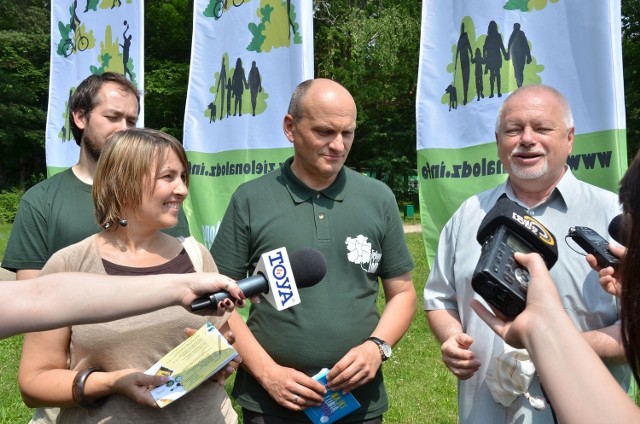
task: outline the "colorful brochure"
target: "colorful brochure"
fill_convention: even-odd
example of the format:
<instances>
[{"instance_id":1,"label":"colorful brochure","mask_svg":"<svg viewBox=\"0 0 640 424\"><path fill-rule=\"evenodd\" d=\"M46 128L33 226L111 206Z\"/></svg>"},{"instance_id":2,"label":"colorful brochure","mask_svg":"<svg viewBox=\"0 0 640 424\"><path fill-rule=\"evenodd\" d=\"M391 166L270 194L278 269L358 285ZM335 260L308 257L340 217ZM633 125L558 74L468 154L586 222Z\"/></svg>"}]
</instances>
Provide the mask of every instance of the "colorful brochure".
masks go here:
<instances>
[{"instance_id":1,"label":"colorful brochure","mask_svg":"<svg viewBox=\"0 0 640 424\"><path fill-rule=\"evenodd\" d=\"M305 414L310 418L313 423L318 424L330 424L359 408L360 404L351 393L343 394L339 392L335 392L328 388L326 376L329 370L324 367L320 372L312 377L328 389L323 402L319 407L311 407L304 410Z\"/></svg>"},{"instance_id":2,"label":"colorful brochure","mask_svg":"<svg viewBox=\"0 0 640 424\"><path fill-rule=\"evenodd\" d=\"M168 353L145 373L149 375L165 375L171 378L165 385L156 387L150 392L161 408L180 398L198 386L229 363L238 354L235 350L212 324L207 322L194 334Z\"/></svg>"}]
</instances>

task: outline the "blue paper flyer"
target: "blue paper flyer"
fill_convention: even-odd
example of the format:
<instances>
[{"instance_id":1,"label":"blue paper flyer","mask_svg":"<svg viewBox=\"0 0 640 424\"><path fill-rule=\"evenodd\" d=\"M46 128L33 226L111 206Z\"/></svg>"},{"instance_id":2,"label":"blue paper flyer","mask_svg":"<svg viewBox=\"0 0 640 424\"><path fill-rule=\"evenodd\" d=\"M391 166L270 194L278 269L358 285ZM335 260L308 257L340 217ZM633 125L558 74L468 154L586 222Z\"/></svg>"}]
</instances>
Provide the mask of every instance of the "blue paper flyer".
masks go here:
<instances>
[{"instance_id":1,"label":"blue paper flyer","mask_svg":"<svg viewBox=\"0 0 640 424\"><path fill-rule=\"evenodd\" d=\"M320 372L312 377L328 389L323 402L319 407L311 407L304 410L305 414L310 418L313 423L320 424L330 424L336 421L357 409L360 408L360 404L351 393L343 394L332 390L327 387L326 373L330 370L323 368Z\"/></svg>"}]
</instances>

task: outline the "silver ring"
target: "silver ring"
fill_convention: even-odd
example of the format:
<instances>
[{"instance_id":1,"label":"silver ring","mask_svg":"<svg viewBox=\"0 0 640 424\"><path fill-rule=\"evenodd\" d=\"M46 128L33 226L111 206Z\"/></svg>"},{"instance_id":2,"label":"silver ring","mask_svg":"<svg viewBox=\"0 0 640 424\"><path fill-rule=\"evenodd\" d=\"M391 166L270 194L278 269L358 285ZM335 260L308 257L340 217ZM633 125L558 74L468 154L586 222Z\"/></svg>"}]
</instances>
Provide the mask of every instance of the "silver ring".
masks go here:
<instances>
[{"instance_id":1,"label":"silver ring","mask_svg":"<svg viewBox=\"0 0 640 424\"><path fill-rule=\"evenodd\" d=\"M295 395L293 399L293 403L297 403L299 396L297 395Z\"/></svg>"}]
</instances>

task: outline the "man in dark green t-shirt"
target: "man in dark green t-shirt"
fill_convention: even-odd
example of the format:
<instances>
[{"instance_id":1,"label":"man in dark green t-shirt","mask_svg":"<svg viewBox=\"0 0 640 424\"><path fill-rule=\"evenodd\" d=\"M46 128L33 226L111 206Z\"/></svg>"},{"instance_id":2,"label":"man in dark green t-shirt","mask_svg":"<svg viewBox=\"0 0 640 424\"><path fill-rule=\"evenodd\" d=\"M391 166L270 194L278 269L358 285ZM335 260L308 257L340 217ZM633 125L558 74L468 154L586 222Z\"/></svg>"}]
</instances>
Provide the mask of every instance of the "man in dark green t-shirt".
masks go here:
<instances>
[{"instance_id":1,"label":"man in dark green t-shirt","mask_svg":"<svg viewBox=\"0 0 640 424\"><path fill-rule=\"evenodd\" d=\"M391 355L391 349L408 329L416 309L416 295L410 275L414 265L407 248L395 196L385 184L346 168L344 164L354 139L357 110L351 94L341 85L331 80L318 79L303 82L294 91L284 123L284 133L294 147L294 155L278 170L240 186L233 196L212 246L212 252L221 273L240 279L253 270L261 254L283 246L290 252L303 247L313 247L322 252L327 260L327 274L319 284L299 289L301 304L279 312L266 302L252 305L246 327L236 311L229 321L236 336L235 346L243 359L243 365L236 377L233 395L242 407L245 423L276 423L309 422L302 411L307 407L320 404L326 388L311 377L324 367L329 368L328 383L333 390L352 392L362 406L345 417L341 422L379 423L388 406L380 365ZM382 314L377 313L376 301L381 284L387 303Z\"/></svg>"},{"instance_id":2,"label":"man in dark green t-shirt","mask_svg":"<svg viewBox=\"0 0 640 424\"><path fill-rule=\"evenodd\" d=\"M36 277L50 256L57 251L100 231L95 217L92 194L92 183L97 161L108 137L116 131L134 127L138 119L140 95L136 87L122 75L110 72L99 75L91 75L80 83L70 98L69 109L71 131L80 149L79 160L76 165L37 184L23 195L10 235L1 267L15 272L18 280ZM181 209L178 225L166 232L176 236L189 236L189 231L185 215Z\"/></svg>"}]
</instances>

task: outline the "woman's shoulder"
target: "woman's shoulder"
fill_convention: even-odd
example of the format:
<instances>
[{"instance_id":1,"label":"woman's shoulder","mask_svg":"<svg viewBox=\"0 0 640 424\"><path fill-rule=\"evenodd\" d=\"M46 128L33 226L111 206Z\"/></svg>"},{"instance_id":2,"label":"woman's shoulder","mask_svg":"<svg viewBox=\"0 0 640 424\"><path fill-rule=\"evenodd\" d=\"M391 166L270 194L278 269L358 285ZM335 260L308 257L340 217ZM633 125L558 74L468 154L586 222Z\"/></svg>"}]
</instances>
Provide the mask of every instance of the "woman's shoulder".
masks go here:
<instances>
[{"instance_id":1,"label":"woman's shoulder","mask_svg":"<svg viewBox=\"0 0 640 424\"><path fill-rule=\"evenodd\" d=\"M54 253L49 259L41 271L45 274L53 272L75 271L97 272L101 270L95 266L95 260L100 259L99 251L96 242L98 234L94 234L78 242L61 249ZM84 269L89 266L92 269Z\"/></svg>"},{"instance_id":2,"label":"woman's shoulder","mask_svg":"<svg viewBox=\"0 0 640 424\"><path fill-rule=\"evenodd\" d=\"M94 234L80 241L63 248L54 253L51 257L58 256L76 254L79 252L88 250L95 246L96 240L99 234Z\"/></svg>"},{"instance_id":3,"label":"woman's shoulder","mask_svg":"<svg viewBox=\"0 0 640 424\"><path fill-rule=\"evenodd\" d=\"M213 272L219 272L210 251L203 244L196 240L192 235L188 237L179 237L177 238L182 244L193 264L196 271Z\"/></svg>"}]
</instances>

